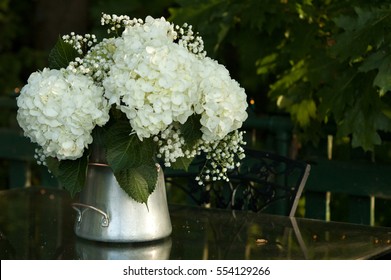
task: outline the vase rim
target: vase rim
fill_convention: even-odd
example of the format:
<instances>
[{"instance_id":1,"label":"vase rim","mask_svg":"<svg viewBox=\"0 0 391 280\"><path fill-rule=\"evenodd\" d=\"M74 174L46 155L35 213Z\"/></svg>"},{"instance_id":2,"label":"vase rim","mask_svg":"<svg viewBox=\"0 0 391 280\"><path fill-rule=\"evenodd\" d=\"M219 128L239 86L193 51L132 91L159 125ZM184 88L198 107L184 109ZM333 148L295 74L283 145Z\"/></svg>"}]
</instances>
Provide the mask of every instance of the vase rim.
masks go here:
<instances>
[{"instance_id":1,"label":"vase rim","mask_svg":"<svg viewBox=\"0 0 391 280\"><path fill-rule=\"evenodd\" d=\"M88 165L94 166L98 166L107 167L110 165L104 163L90 162L89 161Z\"/></svg>"}]
</instances>

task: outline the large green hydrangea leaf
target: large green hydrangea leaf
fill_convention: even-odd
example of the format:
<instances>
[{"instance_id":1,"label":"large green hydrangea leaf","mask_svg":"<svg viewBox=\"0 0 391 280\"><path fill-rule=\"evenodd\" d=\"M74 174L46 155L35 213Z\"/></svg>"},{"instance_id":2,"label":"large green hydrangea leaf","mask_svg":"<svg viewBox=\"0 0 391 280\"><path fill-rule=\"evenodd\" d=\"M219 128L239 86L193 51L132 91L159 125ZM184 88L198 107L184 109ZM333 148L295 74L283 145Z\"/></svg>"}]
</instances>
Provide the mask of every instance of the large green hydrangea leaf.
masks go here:
<instances>
[{"instance_id":1,"label":"large green hydrangea leaf","mask_svg":"<svg viewBox=\"0 0 391 280\"><path fill-rule=\"evenodd\" d=\"M114 173L117 180L122 189L133 199L138 202L147 204L148 199L149 195L153 192L156 186L158 175L158 170L155 164L152 162L149 164L144 164L135 168L128 168Z\"/></svg>"},{"instance_id":2,"label":"large green hydrangea leaf","mask_svg":"<svg viewBox=\"0 0 391 280\"><path fill-rule=\"evenodd\" d=\"M52 50L50 51L48 61L49 59L49 68L53 69L57 69L66 68L69 64L72 61L78 56L78 52L70 44L65 42L60 37Z\"/></svg>"},{"instance_id":3,"label":"large green hydrangea leaf","mask_svg":"<svg viewBox=\"0 0 391 280\"><path fill-rule=\"evenodd\" d=\"M85 184L86 176L88 161L86 155L80 158L75 160L61 160L58 170L58 179L60 183L65 189L69 191L72 197L77 193L82 190Z\"/></svg>"},{"instance_id":4,"label":"large green hydrangea leaf","mask_svg":"<svg viewBox=\"0 0 391 280\"><path fill-rule=\"evenodd\" d=\"M110 127L106 135L105 140L107 152L107 161L111 168L116 172L132 167L137 167L150 162L153 158L156 145L152 139L146 139L140 140L135 133L132 133L132 129L128 122L124 121L125 122L119 122Z\"/></svg>"},{"instance_id":5,"label":"large green hydrangea leaf","mask_svg":"<svg viewBox=\"0 0 391 280\"><path fill-rule=\"evenodd\" d=\"M132 198L136 201L142 203L147 203L148 197L154 190L156 186L158 171L154 159L154 155L156 147L156 143L151 139L146 139L140 140L135 133L132 133L132 129L128 121L119 121L107 130L105 139L105 143L107 154L107 162L112 169L121 188Z\"/></svg>"}]
</instances>

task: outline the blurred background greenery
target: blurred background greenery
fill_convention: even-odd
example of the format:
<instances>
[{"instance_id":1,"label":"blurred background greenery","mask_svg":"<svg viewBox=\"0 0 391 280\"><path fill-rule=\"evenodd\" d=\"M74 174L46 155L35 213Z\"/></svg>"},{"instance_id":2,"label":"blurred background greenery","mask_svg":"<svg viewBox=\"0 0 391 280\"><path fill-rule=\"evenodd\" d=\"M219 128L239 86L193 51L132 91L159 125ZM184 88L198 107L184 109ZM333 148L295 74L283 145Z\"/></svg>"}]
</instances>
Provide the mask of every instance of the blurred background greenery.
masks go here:
<instances>
[{"instance_id":1,"label":"blurred background greenery","mask_svg":"<svg viewBox=\"0 0 391 280\"><path fill-rule=\"evenodd\" d=\"M390 1L372 0L261 0L70 0L0 0L0 87L1 107L0 126L17 128L13 101L31 73L46 66L48 54L58 37L73 31L80 34L88 33L103 34L99 19L102 12L120 14L143 18L149 15L156 17L163 16L178 24L189 22L203 37L208 55L225 65L233 77L245 88L250 106L250 116L266 120L266 130L251 129L249 135L251 144L264 149L276 150L283 154L313 162L317 157L354 161L365 161L371 164L389 164L391 157L390 139L391 123L391 7ZM391 216L391 206L384 201L377 205L383 220ZM280 150L275 144L281 130L289 130L289 137L284 139L286 147ZM339 209L334 220L342 219L345 204L342 196L332 207ZM271 117L284 118L284 123L271 122Z\"/></svg>"}]
</instances>

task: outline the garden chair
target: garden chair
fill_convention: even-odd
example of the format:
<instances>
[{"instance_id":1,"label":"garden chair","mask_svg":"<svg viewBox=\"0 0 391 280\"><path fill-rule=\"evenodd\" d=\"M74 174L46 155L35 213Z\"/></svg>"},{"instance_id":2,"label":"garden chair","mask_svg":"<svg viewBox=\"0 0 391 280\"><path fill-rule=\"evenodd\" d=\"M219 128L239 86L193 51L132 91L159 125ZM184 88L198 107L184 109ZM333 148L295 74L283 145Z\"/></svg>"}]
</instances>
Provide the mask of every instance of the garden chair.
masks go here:
<instances>
[{"instance_id":1,"label":"garden chair","mask_svg":"<svg viewBox=\"0 0 391 280\"><path fill-rule=\"evenodd\" d=\"M306 163L268 152L259 151L245 148L246 156L241 165L228 173L229 182L225 182L218 181L214 182L210 181L201 186L195 181L195 177L201 169L205 161L197 158L186 173L170 169L165 170L166 185L170 188L178 188L185 192L192 201L198 205L208 207L225 208L237 210L248 210L256 212L263 212L280 214L294 216L302 193L310 171L310 165Z\"/></svg>"}]
</instances>

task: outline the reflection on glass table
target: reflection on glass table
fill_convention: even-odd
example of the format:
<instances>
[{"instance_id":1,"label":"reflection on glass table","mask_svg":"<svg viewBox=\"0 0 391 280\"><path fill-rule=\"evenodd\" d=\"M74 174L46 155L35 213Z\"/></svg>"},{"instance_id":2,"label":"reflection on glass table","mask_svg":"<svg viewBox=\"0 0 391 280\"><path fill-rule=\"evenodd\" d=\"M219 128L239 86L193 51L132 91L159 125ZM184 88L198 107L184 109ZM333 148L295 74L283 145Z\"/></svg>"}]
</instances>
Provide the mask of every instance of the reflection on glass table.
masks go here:
<instances>
[{"instance_id":1,"label":"reflection on glass table","mask_svg":"<svg viewBox=\"0 0 391 280\"><path fill-rule=\"evenodd\" d=\"M107 243L95 242L77 238L73 231L74 221L76 214L71 205L72 200L66 192L50 189L28 188L0 192L0 259L278 259L342 259L360 259L383 258L391 255L391 228L362 226L358 225L253 213L249 212L220 210L177 205L169 205L173 232L169 238L152 242L142 243Z\"/></svg>"}]
</instances>

